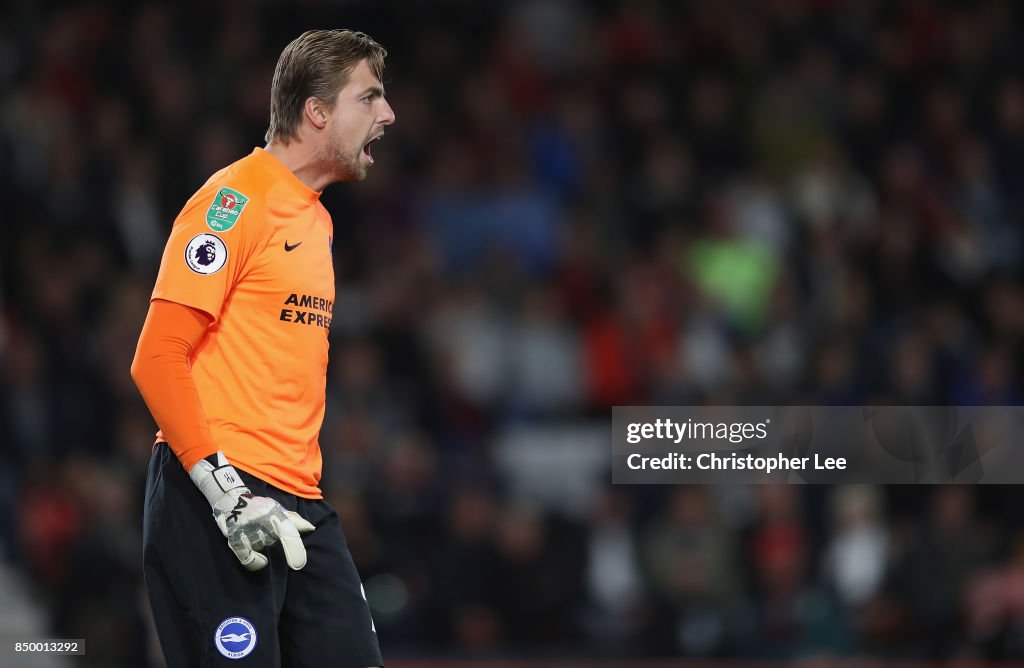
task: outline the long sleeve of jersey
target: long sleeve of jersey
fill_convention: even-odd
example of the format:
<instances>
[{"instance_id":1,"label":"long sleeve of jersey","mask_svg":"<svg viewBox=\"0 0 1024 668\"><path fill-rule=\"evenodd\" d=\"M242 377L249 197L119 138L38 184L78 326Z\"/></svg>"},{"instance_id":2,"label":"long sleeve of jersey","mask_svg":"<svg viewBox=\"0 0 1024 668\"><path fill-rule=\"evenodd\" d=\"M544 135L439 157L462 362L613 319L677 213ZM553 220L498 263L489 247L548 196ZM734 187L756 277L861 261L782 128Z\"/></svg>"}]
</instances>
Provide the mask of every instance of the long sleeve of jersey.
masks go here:
<instances>
[{"instance_id":1,"label":"long sleeve of jersey","mask_svg":"<svg viewBox=\"0 0 1024 668\"><path fill-rule=\"evenodd\" d=\"M191 362L194 350L203 340L211 321L208 315L199 310L173 302L155 299L151 304L139 341L131 369L133 379L169 445L187 471L199 460L217 451L206 415L192 375Z\"/></svg>"}]
</instances>

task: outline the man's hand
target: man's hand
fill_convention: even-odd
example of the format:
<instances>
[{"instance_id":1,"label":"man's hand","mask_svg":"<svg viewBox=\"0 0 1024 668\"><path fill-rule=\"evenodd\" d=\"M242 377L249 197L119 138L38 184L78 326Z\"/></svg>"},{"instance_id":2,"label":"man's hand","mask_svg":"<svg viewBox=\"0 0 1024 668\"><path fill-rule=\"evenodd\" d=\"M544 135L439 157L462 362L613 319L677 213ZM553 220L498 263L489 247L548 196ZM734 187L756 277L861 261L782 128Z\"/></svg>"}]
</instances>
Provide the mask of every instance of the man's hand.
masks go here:
<instances>
[{"instance_id":1,"label":"man's hand","mask_svg":"<svg viewBox=\"0 0 1024 668\"><path fill-rule=\"evenodd\" d=\"M214 455L198 462L190 473L190 477L211 504L214 518L230 547L244 567L252 571L260 570L268 564L268 558L259 552L280 540L288 565L298 571L306 564L306 553L300 534L313 531L315 527L296 513L286 510L274 499L253 495L223 454L219 451Z\"/></svg>"}]
</instances>

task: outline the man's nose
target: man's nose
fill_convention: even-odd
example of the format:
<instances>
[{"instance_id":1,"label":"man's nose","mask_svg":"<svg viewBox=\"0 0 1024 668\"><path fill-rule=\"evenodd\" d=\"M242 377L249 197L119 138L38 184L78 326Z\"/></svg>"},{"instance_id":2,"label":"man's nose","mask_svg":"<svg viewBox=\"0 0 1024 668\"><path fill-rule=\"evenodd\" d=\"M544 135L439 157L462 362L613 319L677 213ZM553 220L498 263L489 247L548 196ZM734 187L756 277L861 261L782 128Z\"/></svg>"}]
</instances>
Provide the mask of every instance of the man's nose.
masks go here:
<instances>
[{"instance_id":1,"label":"man's nose","mask_svg":"<svg viewBox=\"0 0 1024 668\"><path fill-rule=\"evenodd\" d=\"M394 111L387 100L383 100L384 105L384 109L379 122L382 125L390 125L394 123L396 118Z\"/></svg>"}]
</instances>

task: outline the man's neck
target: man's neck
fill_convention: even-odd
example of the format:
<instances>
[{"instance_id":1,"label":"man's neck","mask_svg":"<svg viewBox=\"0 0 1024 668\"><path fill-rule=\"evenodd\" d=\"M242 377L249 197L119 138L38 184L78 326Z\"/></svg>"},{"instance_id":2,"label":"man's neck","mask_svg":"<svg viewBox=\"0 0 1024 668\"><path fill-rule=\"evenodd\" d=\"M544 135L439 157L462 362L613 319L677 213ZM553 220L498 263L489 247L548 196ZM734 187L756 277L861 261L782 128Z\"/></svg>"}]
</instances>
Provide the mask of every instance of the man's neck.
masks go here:
<instances>
[{"instance_id":1,"label":"man's neck","mask_svg":"<svg viewBox=\"0 0 1024 668\"><path fill-rule=\"evenodd\" d=\"M311 189L320 192L332 182L330 175L325 173L313 150L309 145L297 140L294 140L287 144L277 141L273 141L266 146L265 150L276 158L297 176L301 182Z\"/></svg>"}]
</instances>

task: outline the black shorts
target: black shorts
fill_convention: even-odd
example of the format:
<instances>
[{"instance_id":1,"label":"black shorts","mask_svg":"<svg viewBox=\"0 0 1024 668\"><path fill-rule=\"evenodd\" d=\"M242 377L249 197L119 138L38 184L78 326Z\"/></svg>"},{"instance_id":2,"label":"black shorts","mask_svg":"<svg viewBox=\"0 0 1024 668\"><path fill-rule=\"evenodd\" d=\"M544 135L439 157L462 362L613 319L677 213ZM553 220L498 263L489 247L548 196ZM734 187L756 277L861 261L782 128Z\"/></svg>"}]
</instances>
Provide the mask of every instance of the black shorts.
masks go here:
<instances>
[{"instance_id":1,"label":"black shorts","mask_svg":"<svg viewBox=\"0 0 1024 668\"><path fill-rule=\"evenodd\" d=\"M279 543L266 550L270 563L260 571L250 572L239 563L213 519L209 504L166 444L159 444L153 451L147 477L143 534L145 579L163 653L169 668L248 665L271 668L311 668L315 667L360 668L384 665L366 599L335 511L325 501L303 499L280 490L244 472L238 471L254 495L271 497L311 522L317 530L302 536L309 560L300 572L289 569Z\"/></svg>"}]
</instances>

